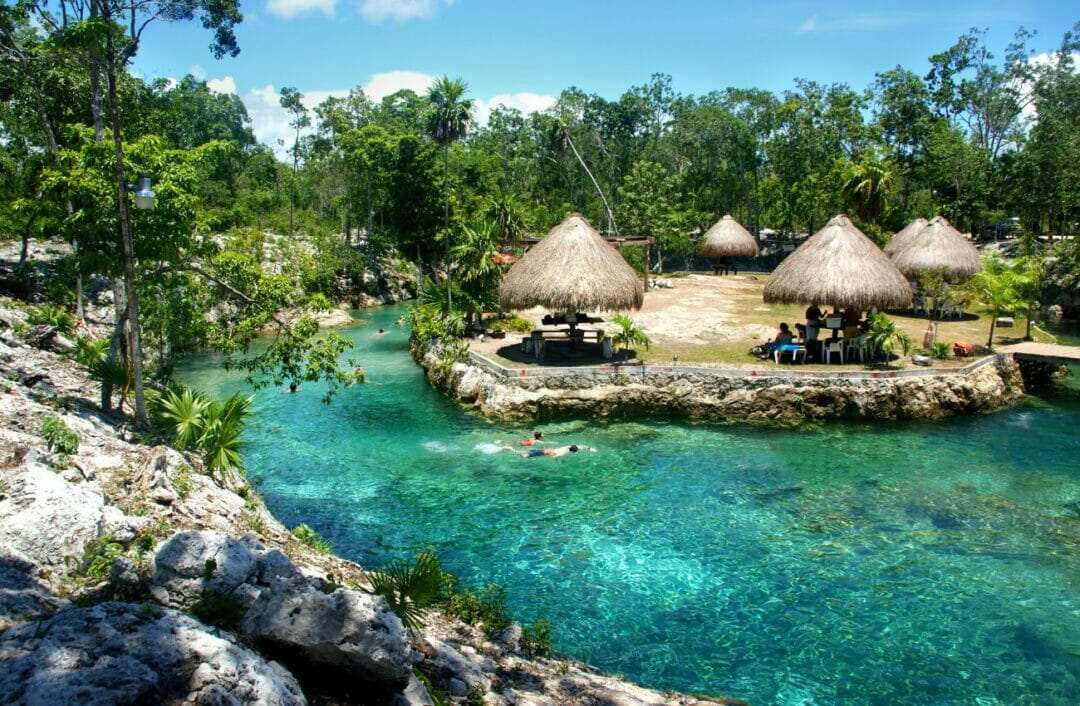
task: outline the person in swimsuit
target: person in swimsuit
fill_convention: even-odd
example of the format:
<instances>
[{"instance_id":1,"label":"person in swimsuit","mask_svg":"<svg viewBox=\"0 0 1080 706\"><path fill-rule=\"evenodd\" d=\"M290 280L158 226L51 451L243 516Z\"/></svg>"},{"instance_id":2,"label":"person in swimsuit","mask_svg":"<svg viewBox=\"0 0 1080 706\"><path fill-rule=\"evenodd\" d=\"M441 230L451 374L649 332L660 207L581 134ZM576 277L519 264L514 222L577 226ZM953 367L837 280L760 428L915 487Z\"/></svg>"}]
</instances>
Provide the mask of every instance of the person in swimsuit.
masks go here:
<instances>
[{"instance_id":1,"label":"person in swimsuit","mask_svg":"<svg viewBox=\"0 0 1080 706\"><path fill-rule=\"evenodd\" d=\"M558 457L563 456L583 450L587 450L595 452L595 448L582 445L570 445L556 448L532 449L518 453L524 458L529 458L545 456L550 457Z\"/></svg>"},{"instance_id":2,"label":"person in swimsuit","mask_svg":"<svg viewBox=\"0 0 1080 706\"><path fill-rule=\"evenodd\" d=\"M519 442L519 445L524 446L531 446L546 443L546 442L543 438L543 432L539 431L535 431L532 438L527 438Z\"/></svg>"}]
</instances>

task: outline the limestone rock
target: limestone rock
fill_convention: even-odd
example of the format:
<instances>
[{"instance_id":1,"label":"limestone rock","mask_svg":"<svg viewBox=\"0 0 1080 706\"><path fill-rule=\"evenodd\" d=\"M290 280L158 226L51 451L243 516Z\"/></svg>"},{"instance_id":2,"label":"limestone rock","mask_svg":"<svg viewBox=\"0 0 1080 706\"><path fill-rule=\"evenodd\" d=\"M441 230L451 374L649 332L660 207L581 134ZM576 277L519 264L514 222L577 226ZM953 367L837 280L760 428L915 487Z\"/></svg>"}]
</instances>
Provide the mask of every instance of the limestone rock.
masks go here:
<instances>
[{"instance_id":1,"label":"limestone rock","mask_svg":"<svg viewBox=\"0 0 1080 706\"><path fill-rule=\"evenodd\" d=\"M0 557L0 631L6 630L14 625L25 622L36 621L49 616L67 606L68 602L54 595L48 587L33 576L34 567L30 563L10 557Z\"/></svg>"},{"instance_id":2,"label":"limestone rock","mask_svg":"<svg viewBox=\"0 0 1080 706\"><path fill-rule=\"evenodd\" d=\"M414 675L410 675L407 687L401 692L395 696L391 703L391 706L434 706L434 702L427 690L424 686Z\"/></svg>"},{"instance_id":3,"label":"limestone rock","mask_svg":"<svg viewBox=\"0 0 1080 706\"><path fill-rule=\"evenodd\" d=\"M150 609L127 603L105 603L90 607L64 610L42 624L29 623L0 634L0 703L30 706L77 703L81 706L179 702L204 705L256 703L272 706L298 706L307 702L294 678L276 663L269 662L216 631L179 612L167 609Z\"/></svg>"},{"instance_id":4,"label":"limestone rock","mask_svg":"<svg viewBox=\"0 0 1080 706\"><path fill-rule=\"evenodd\" d=\"M179 498L169 478L169 468L176 468L183 463L183 459L174 451L164 446L156 446L149 451L144 462L137 472L135 479L139 492L159 504L170 505Z\"/></svg>"},{"instance_id":5,"label":"limestone rock","mask_svg":"<svg viewBox=\"0 0 1080 706\"><path fill-rule=\"evenodd\" d=\"M0 545L16 556L28 559L34 563L50 566L63 566L67 558L81 559L87 543L103 534L115 532L131 539L147 518L128 518L116 508L106 505L101 493L88 486L70 484L34 456L28 454L19 468L7 477L8 491L0 502Z\"/></svg>"},{"instance_id":6,"label":"limestone rock","mask_svg":"<svg viewBox=\"0 0 1080 706\"><path fill-rule=\"evenodd\" d=\"M403 626L381 597L345 589L325 593L312 579L277 579L270 588L261 592L242 621L241 630L245 635L281 654L291 654L290 665L298 664L327 673L339 672L343 679L361 680L393 692L405 689L411 672L410 649Z\"/></svg>"},{"instance_id":7,"label":"limestone rock","mask_svg":"<svg viewBox=\"0 0 1080 706\"><path fill-rule=\"evenodd\" d=\"M239 539L210 531L187 531L174 534L158 550L152 562L151 594L161 603L173 607L188 607L197 599L204 590L234 595L247 605L255 599L251 591L237 591L245 584L267 586L276 578L299 576L296 567L276 549L267 549L252 534Z\"/></svg>"},{"instance_id":8,"label":"limestone rock","mask_svg":"<svg viewBox=\"0 0 1080 706\"><path fill-rule=\"evenodd\" d=\"M426 657L425 662L419 667L439 684L445 684L449 690L456 680L466 685L465 694L473 693L483 694L491 689L491 679L482 668L448 643L433 637L427 637L420 646Z\"/></svg>"}]
</instances>

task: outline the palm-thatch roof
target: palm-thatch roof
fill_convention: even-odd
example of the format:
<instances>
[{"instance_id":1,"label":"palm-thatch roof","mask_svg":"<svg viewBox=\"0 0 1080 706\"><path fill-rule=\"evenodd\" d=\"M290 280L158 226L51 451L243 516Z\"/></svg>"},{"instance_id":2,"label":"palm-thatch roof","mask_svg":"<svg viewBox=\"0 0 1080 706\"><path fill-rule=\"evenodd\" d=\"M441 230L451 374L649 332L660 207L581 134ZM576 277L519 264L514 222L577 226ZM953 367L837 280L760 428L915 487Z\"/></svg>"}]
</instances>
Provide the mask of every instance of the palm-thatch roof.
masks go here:
<instances>
[{"instance_id":1,"label":"palm-thatch roof","mask_svg":"<svg viewBox=\"0 0 1080 706\"><path fill-rule=\"evenodd\" d=\"M801 303L814 302L832 306L862 310L907 307L912 299L912 290L907 280L883 252L844 215L837 215L782 262L770 277L764 289L764 302L769 303Z\"/></svg>"},{"instance_id":2,"label":"palm-thatch roof","mask_svg":"<svg viewBox=\"0 0 1080 706\"><path fill-rule=\"evenodd\" d=\"M582 215L572 214L518 260L503 277L499 290L500 305L507 309L523 309L539 306L558 312L614 311L640 308L643 302L643 287L638 275L615 249L589 225Z\"/></svg>"},{"instance_id":3,"label":"palm-thatch roof","mask_svg":"<svg viewBox=\"0 0 1080 706\"><path fill-rule=\"evenodd\" d=\"M903 246L889 255L895 264L906 276L914 276L931 271L942 271L945 280L955 281L969 278L982 269L982 263L978 250L943 217L933 218L928 225L907 239Z\"/></svg>"},{"instance_id":4,"label":"palm-thatch roof","mask_svg":"<svg viewBox=\"0 0 1080 706\"><path fill-rule=\"evenodd\" d=\"M707 230L696 252L699 257L756 257L759 252L758 243L750 233L730 215L725 215Z\"/></svg>"},{"instance_id":5,"label":"palm-thatch roof","mask_svg":"<svg viewBox=\"0 0 1080 706\"><path fill-rule=\"evenodd\" d=\"M910 240L919 232L928 225L929 221L921 217L914 220L901 230L894 234L890 241L885 245L884 250L885 254L891 257L893 253L903 249Z\"/></svg>"}]
</instances>

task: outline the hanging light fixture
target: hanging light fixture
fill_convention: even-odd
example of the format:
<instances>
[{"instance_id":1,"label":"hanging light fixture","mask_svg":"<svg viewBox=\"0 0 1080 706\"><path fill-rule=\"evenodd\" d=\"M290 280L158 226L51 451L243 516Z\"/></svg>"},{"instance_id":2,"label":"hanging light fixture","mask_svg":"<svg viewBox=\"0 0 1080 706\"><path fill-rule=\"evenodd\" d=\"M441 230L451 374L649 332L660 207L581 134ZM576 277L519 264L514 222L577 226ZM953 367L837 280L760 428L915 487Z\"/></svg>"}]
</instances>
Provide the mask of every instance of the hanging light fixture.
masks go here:
<instances>
[{"instance_id":1,"label":"hanging light fixture","mask_svg":"<svg viewBox=\"0 0 1080 706\"><path fill-rule=\"evenodd\" d=\"M155 194L151 187L151 180L149 176L144 174L140 178L134 188L134 198L136 207L141 210L145 210L153 208L155 201Z\"/></svg>"}]
</instances>

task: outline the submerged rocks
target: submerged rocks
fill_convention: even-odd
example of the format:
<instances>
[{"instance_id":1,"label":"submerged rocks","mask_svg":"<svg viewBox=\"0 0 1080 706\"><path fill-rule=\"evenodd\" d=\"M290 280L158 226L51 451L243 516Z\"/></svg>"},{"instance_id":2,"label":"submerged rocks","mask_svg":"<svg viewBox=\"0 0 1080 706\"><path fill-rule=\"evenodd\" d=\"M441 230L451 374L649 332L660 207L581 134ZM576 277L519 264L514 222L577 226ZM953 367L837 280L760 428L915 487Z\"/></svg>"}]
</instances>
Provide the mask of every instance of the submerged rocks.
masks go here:
<instances>
[{"instance_id":1,"label":"submerged rocks","mask_svg":"<svg viewBox=\"0 0 1080 706\"><path fill-rule=\"evenodd\" d=\"M307 702L296 680L278 664L265 660L228 637L201 624L185 614L173 610L122 603L104 603L92 607L65 610L43 623L29 623L0 634L0 702L31 706L70 703L89 705L158 703L225 704L256 703L272 706L299 706Z\"/></svg>"}]
</instances>

